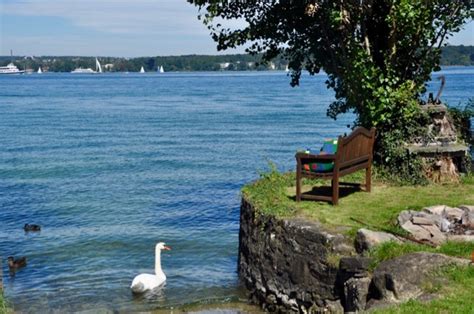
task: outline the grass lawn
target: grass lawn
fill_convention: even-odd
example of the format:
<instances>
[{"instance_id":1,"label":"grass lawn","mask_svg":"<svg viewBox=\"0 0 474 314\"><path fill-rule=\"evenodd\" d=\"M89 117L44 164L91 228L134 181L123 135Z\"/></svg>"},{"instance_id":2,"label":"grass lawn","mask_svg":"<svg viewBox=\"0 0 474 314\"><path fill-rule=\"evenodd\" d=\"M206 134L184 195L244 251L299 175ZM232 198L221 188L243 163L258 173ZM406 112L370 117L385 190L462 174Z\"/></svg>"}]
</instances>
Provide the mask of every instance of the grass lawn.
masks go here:
<instances>
[{"instance_id":1,"label":"grass lawn","mask_svg":"<svg viewBox=\"0 0 474 314\"><path fill-rule=\"evenodd\" d=\"M272 169L270 172L261 174L261 180L255 182L244 187L242 191L243 195L256 206L261 213L274 215L280 217L302 217L319 221L329 228L333 227L345 229L348 234L354 234L357 229L364 227L375 230L390 230L394 232L403 232L396 226L396 219L400 211L409 209L420 210L424 207L441 204L450 206L469 205L474 205L474 180L473 176L465 177L460 183L444 184L434 184L423 186L401 186L393 185L375 179L372 186L372 193L367 193L352 187L342 187L340 193L339 206L334 206L326 202L307 201L295 202L295 173L282 174ZM312 193L328 193L330 189L330 180L303 180L303 192ZM363 182L363 172L341 178L345 182ZM359 223L352 219L363 222L364 224Z\"/></svg>"}]
</instances>

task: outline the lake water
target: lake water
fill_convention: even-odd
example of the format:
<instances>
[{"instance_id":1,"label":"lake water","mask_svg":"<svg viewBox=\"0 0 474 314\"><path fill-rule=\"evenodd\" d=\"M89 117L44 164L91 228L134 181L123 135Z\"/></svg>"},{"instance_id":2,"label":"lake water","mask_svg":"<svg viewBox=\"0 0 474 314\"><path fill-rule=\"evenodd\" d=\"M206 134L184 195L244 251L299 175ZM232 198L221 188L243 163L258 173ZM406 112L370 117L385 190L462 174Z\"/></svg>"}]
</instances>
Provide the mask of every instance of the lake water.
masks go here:
<instances>
[{"instance_id":1,"label":"lake water","mask_svg":"<svg viewBox=\"0 0 474 314\"><path fill-rule=\"evenodd\" d=\"M18 310L26 312L104 309L134 311L175 307L195 303L217 303L237 300L243 296L236 271L237 265L240 189L246 183L257 178L259 171L266 169L269 160L275 162L280 170L294 169L294 151L305 147L318 148L324 139L347 132L353 117L349 114L335 122L326 117L326 108L333 98L333 92L325 87L325 75L303 77L300 88L291 88L286 73L269 72L243 73L195 73L78 75L58 74L0 76L0 253L3 263L5 294ZM162 264L169 280L159 294L136 298L131 294L129 286L134 276L143 272L154 272L154 244L159 241L165 242L174 249L162 255ZM452 105L464 104L474 91L474 67L445 68L447 82L442 99ZM10 255L27 256L29 265L11 277L5 259ZM25 234L21 228L26 222L42 225L41 234ZM436 94L439 83L429 88Z\"/></svg>"}]
</instances>

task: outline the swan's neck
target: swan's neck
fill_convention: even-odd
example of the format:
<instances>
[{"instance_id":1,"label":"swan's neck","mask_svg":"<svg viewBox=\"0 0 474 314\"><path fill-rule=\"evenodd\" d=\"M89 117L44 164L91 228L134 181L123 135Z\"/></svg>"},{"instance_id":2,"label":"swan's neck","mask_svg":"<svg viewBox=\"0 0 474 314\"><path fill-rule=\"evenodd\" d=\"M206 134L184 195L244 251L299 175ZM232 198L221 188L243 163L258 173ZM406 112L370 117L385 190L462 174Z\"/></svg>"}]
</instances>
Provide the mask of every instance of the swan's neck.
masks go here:
<instances>
[{"instance_id":1,"label":"swan's neck","mask_svg":"<svg viewBox=\"0 0 474 314\"><path fill-rule=\"evenodd\" d=\"M156 249L155 256L155 273L156 275L160 275L164 273L163 272L161 266L161 249Z\"/></svg>"}]
</instances>

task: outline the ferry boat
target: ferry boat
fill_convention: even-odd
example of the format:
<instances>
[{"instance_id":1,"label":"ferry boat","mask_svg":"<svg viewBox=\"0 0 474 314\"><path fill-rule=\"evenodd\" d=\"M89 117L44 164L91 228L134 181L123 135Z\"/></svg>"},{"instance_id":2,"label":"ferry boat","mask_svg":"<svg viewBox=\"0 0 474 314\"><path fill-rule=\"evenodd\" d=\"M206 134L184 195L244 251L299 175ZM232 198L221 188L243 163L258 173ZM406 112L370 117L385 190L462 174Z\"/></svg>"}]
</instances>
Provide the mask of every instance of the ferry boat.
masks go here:
<instances>
[{"instance_id":1,"label":"ferry boat","mask_svg":"<svg viewBox=\"0 0 474 314\"><path fill-rule=\"evenodd\" d=\"M12 63L10 63L6 66L0 66L0 74L21 74L25 72L24 70L20 70Z\"/></svg>"}]
</instances>

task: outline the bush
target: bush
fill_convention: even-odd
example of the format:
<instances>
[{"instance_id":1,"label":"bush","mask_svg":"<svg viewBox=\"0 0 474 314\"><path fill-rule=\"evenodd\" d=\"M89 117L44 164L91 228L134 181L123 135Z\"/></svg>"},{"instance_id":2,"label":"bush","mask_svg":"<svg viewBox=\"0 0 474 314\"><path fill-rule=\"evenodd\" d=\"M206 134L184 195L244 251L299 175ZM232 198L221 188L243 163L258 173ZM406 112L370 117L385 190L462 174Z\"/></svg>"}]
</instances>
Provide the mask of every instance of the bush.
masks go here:
<instances>
[{"instance_id":1,"label":"bush","mask_svg":"<svg viewBox=\"0 0 474 314\"><path fill-rule=\"evenodd\" d=\"M471 120L474 116L474 99L471 98L465 106L461 109L456 108L452 107L449 107L449 113L458 132L458 136L466 143L470 145L474 145L474 139L472 135L471 130L472 125Z\"/></svg>"}]
</instances>

